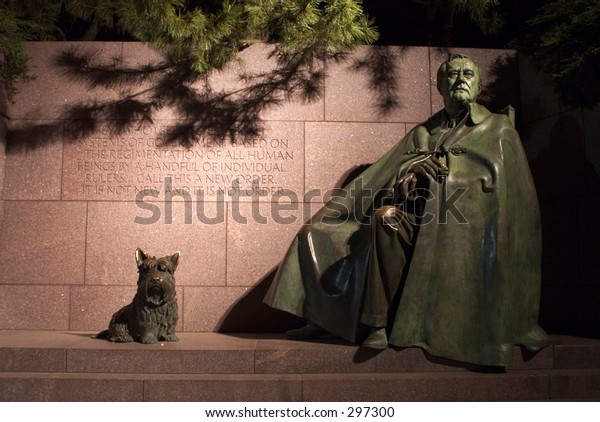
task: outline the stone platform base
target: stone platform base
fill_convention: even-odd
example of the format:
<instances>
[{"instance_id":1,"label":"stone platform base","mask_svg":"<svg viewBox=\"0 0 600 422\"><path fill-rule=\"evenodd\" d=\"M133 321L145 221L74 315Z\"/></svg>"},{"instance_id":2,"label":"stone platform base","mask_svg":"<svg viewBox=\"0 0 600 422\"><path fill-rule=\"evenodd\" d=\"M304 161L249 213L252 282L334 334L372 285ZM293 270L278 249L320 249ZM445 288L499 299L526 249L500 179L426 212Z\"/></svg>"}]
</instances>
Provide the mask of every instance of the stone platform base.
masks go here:
<instances>
[{"instance_id":1,"label":"stone platform base","mask_svg":"<svg viewBox=\"0 0 600 422\"><path fill-rule=\"evenodd\" d=\"M176 343L160 343L155 345L117 344L91 338L91 332L28 331L0 330L0 400L5 401L364 401L537 401L600 400L600 340L560 337L563 344L547 348L530 360L524 362L520 353L506 373L487 373L477 372L446 362L434 362L419 349L387 350L380 353L370 352L339 341L300 342L287 340L278 335L257 334L179 333L180 341Z\"/></svg>"}]
</instances>

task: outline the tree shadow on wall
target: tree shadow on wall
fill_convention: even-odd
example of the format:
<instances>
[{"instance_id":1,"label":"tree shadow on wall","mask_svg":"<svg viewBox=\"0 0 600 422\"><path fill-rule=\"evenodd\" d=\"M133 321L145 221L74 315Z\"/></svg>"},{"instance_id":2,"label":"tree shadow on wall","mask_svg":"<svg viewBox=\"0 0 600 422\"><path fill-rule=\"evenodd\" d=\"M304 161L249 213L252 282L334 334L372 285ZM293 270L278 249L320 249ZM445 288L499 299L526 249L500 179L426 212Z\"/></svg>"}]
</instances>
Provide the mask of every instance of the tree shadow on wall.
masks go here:
<instances>
[{"instance_id":1,"label":"tree shadow on wall","mask_svg":"<svg viewBox=\"0 0 600 422\"><path fill-rule=\"evenodd\" d=\"M323 95L328 63L347 62L350 70L364 74L375 102L373 106L378 116L384 118L396 110L410 105L401 104L400 97L402 76L398 66L399 61L390 47L371 46L364 57L349 60L347 55L340 54L307 63L300 58L284 60L274 46L268 51L265 58L272 70L253 73L241 72L223 83L224 74L217 71L201 74L191 71L189 62L177 62L166 59L135 66L129 65L120 57L108 59L97 50L72 48L64 50L55 57L55 65L68 80L81 86L83 92L97 93L98 98L63 106L59 119L42 123L30 123L13 127L9 133L9 149L36 149L60 138L69 143L76 142L98 131L101 124L109 124L112 137L123 135L145 123L151 124L163 110L170 110L169 129L162 138L163 146L176 145L188 147L203 139L233 140L237 138L251 138L260 135L263 128L262 113L291 101L306 104L320 99ZM518 108L518 84L516 58L508 56L498 59L492 70L493 78L481 95L482 102L495 111L510 104ZM411 47L401 47L401 54Z\"/></svg>"},{"instance_id":2,"label":"tree shadow on wall","mask_svg":"<svg viewBox=\"0 0 600 422\"><path fill-rule=\"evenodd\" d=\"M265 304L263 300L277 273L278 267L275 267L258 281L247 293L239 299L225 312L223 317L218 324L217 331L225 333L246 332L282 332L293 328L297 328L306 324L305 320L283 311L272 308ZM342 188L357 177L370 166L370 163L355 166L346 172L335 185L334 191ZM303 223L308 224L310 219Z\"/></svg>"},{"instance_id":3,"label":"tree shadow on wall","mask_svg":"<svg viewBox=\"0 0 600 422\"><path fill-rule=\"evenodd\" d=\"M273 48L265 59L276 64L271 71L252 73L241 73L222 90L214 89L212 81L219 78L219 72L199 74L190 70L190 63L164 60L138 66L126 65L121 58L113 58L109 63L95 51L72 48L62 51L55 59L55 64L70 82L77 83L89 92L111 91L118 92L118 98L84 101L63 107L60 118L50 123L30 124L11 130L11 138L18 141L13 147L30 149L41 147L55 139L62 139L66 142L76 142L97 131L101 123L110 123L111 135L122 135L144 123L152 123L161 110L169 110L171 114L169 130L164 134L162 146L175 145L190 147L200 139L230 139L254 137L262 132L261 113L291 100L306 104L319 99L323 92L324 62L316 60L307 64L298 59L283 61ZM342 55L331 58L335 60L342 60ZM63 120L68 122L63 129Z\"/></svg>"},{"instance_id":4,"label":"tree shadow on wall","mask_svg":"<svg viewBox=\"0 0 600 422\"><path fill-rule=\"evenodd\" d=\"M390 114L395 110L401 107L399 92L400 92L399 79L399 71L397 67L397 62L395 61L387 48L379 46L372 46L368 51L365 57L357 59L351 64L352 71L366 73L369 88L375 95L376 101L374 105L379 115L384 117ZM405 51L406 47L401 50Z\"/></svg>"},{"instance_id":5,"label":"tree shadow on wall","mask_svg":"<svg viewBox=\"0 0 600 422\"><path fill-rule=\"evenodd\" d=\"M159 119L169 120L169 129L162 138L162 146L177 145L190 148L201 139L232 140L259 136L263 129L262 113L291 101L306 104L319 100L323 96L327 64L345 62L349 56L341 53L306 63L302 58L283 59L274 46L266 55L265 61L270 63L271 70L253 73L241 71L231 78L232 71L199 74L190 69L190 63L165 59L135 66L126 64L121 57L109 58L92 49L70 48L58 53L53 63L68 80L98 98L62 106L59 118L41 123L32 121L14 126L9 133L9 150L39 148L61 139L68 143L77 142L98 132L100 125L109 125L111 136L124 135L144 124L150 124ZM386 48L374 47L367 57L350 63L351 69L367 73L370 89L376 93L378 114L386 115L400 106L398 98L398 72ZM166 109L173 117L161 118L159 114Z\"/></svg>"},{"instance_id":6,"label":"tree shadow on wall","mask_svg":"<svg viewBox=\"0 0 600 422\"><path fill-rule=\"evenodd\" d=\"M500 56L493 61L488 71L490 81L483 80L484 88L481 93L478 101L493 112L499 112L509 106L516 108L517 124L517 128L520 124L519 119L521 107L519 74L517 54Z\"/></svg>"}]
</instances>

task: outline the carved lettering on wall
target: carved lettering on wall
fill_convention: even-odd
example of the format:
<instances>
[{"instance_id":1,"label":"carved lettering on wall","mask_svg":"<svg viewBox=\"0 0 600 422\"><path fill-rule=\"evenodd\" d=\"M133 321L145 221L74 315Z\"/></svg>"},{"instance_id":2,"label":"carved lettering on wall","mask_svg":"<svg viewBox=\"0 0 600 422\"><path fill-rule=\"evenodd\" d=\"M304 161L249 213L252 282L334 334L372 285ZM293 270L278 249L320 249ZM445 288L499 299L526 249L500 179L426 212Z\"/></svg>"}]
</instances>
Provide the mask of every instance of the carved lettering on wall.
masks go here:
<instances>
[{"instance_id":1,"label":"carved lettering on wall","mask_svg":"<svg viewBox=\"0 0 600 422\"><path fill-rule=\"evenodd\" d=\"M242 200L253 195L269 197L291 190L301 197L304 162L300 124L274 125L260 136L233 140L199 139L192 148L186 148L177 144L165 145L165 138L171 128L168 124L144 124L123 133L113 133L109 124L102 124L95 133L75 143L65 146L63 170L63 199L112 200L135 200L136 196L141 194L162 199L184 200L189 196L195 198L200 196L208 200L228 200L236 197Z\"/></svg>"}]
</instances>

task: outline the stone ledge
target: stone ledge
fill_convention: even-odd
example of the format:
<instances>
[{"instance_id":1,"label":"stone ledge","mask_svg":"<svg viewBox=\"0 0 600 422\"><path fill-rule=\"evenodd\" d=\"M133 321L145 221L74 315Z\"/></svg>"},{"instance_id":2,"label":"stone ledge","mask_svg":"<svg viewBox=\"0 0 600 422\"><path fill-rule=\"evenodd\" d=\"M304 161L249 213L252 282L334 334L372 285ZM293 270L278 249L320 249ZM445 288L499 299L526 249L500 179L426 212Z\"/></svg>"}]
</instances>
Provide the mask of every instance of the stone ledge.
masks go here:
<instances>
[{"instance_id":1,"label":"stone ledge","mask_svg":"<svg viewBox=\"0 0 600 422\"><path fill-rule=\"evenodd\" d=\"M417 348L370 353L351 344L333 339L311 342L290 341L277 334L178 333L180 342L145 345L136 343L118 344L91 338L94 333L84 332L2 330L0 334L0 401L270 401L274 402L309 401L531 401L596 400L600 398L600 340L560 337L563 344L546 348L526 363L517 352L514 363L506 373L481 373L433 361Z\"/></svg>"},{"instance_id":2,"label":"stone ledge","mask_svg":"<svg viewBox=\"0 0 600 422\"><path fill-rule=\"evenodd\" d=\"M180 342L145 345L136 343L118 344L92 338L93 332L82 332L2 330L0 334L0 372L54 372L87 373L204 374L282 374L385 373L443 372L452 371L467 372L464 368L449 362L440 362L430 359L418 347L400 350L389 349L379 353L363 350L354 345L333 339L313 342L289 341L279 334L178 333ZM508 372L520 370L570 369L600 368L600 340L560 337L562 344L544 349L531 360L525 361L518 351Z\"/></svg>"},{"instance_id":3,"label":"stone ledge","mask_svg":"<svg viewBox=\"0 0 600 422\"><path fill-rule=\"evenodd\" d=\"M0 372L0 401L249 401L329 401L333 402L424 401L512 401L589 400L600 398L600 369L587 370L527 370L504 374L487 374L455 371L423 373L271 375L267 374L138 374L26 373Z\"/></svg>"}]
</instances>

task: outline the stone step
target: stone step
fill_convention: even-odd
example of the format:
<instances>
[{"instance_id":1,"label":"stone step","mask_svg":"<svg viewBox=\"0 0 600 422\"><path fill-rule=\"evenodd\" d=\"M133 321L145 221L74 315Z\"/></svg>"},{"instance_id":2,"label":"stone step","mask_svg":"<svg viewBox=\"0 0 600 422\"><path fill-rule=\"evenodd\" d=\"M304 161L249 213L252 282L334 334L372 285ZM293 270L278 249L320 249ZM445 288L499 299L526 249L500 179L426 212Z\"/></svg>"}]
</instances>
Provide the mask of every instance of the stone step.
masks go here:
<instances>
[{"instance_id":1,"label":"stone step","mask_svg":"<svg viewBox=\"0 0 600 422\"><path fill-rule=\"evenodd\" d=\"M600 400L600 369L571 369L567 370L518 370L502 374L488 374L460 371L417 373L384 373L290 374L142 374L120 373L76 373L8 372L0 373L0 401L154 401L219 402L223 401L270 402L304 401L309 402L388 402L413 401L533 401Z\"/></svg>"},{"instance_id":2,"label":"stone step","mask_svg":"<svg viewBox=\"0 0 600 422\"><path fill-rule=\"evenodd\" d=\"M5 330L0 332L0 372L130 373L197 374L292 374L315 373L373 373L458 371L465 369L453 363L427 357L421 349L413 348L399 350L389 349L382 352L369 351L341 341L327 340L310 342L288 340L276 334L177 333L181 341L145 345L137 343L120 344L92 338L92 333L45 331L21 331ZM546 348L526 362L517 347L514 361L508 370L523 369L573 369L600 368L600 340L566 337L557 337L561 344Z\"/></svg>"},{"instance_id":3,"label":"stone step","mask_svg":"<svg viewBox=\"0 0 600 422\"><path fill-rule=\"evenodd\" d=\"M514 362L505 374L475 372L455 363L430 358L417 348L371 352L341 341L329 340L310 342L290 341L277 334L178 333L180 342L145 345L135 343L117 344L92 338L91 332L24 331L0 330L0 401L144 401L418 401L471 401L600 400L600 340L565 337L558 338L562 344L546 348L530 360L525 360L516 352Z\"/></svg>"}]
</instances>

